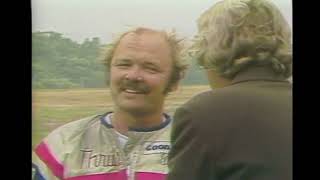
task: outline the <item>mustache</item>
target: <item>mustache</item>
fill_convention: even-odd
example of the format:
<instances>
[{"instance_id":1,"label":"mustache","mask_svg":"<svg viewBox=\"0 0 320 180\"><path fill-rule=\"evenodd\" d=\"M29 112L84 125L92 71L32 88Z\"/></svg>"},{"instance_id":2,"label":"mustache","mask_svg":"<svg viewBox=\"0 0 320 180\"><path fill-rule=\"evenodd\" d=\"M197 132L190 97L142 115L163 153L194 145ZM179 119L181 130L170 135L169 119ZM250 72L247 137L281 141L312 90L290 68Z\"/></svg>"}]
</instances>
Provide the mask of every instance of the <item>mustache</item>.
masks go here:
<instances>
[{"instance_id":1,"label":"mustache","mask_svg":"<svg viewBox=\"0 0 320 180\"><path fill-rule=\"evenodd\" d=\"M121 90L128 89L134 90L139 92L148 93L150 91L150 87L147 85L145 83L133 80L129 80L125 79L121 81L119 86Z\"/></svg>"}]
</instances>

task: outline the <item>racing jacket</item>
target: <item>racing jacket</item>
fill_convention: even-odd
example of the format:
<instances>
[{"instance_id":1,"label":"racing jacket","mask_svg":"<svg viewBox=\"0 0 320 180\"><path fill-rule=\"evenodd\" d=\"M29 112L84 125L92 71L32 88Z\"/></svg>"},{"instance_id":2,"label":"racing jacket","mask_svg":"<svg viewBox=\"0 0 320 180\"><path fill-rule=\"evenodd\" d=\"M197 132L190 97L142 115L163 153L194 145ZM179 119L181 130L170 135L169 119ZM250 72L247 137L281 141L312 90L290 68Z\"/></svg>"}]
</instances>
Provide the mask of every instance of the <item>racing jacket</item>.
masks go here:
<instances>
[{"instance_id":1,"label":"racing jacket","mask_svg":"<svg viewBox=\"0 0 320 180\"><path fill-rule=\"evenodd\" d=\"M161 125L151 128L130 128L128 132L128 141L122 149L120 146L115 129L104 119L111 112L100 115L93 116L66 124L54 130L37 146L33 152L33 180L54 180L58 179L71 180L152 180L164 180L168 171L167 162L167 158L170 147L170 136L171 118L166 114L164 114L165 120Z\"/></svg>"}]
</instances>

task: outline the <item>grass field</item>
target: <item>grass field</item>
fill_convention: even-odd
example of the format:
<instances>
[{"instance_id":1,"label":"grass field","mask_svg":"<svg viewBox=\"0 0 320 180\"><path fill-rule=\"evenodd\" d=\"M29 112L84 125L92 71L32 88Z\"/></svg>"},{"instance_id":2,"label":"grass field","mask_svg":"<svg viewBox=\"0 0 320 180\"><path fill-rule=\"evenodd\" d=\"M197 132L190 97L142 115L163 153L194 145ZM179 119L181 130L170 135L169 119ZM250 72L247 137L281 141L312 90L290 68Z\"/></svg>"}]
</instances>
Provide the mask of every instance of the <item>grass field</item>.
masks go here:
<instances>
[{"instance_id":1,"label":"grass field","mask_svg":"<svg viewBox=\"0 0 320 180\"><path fill-rule=\"evenodd\" d=\"M86 89L42 90L33 90L33 101L32 105L33 109L32 130L32 145L33 147L52 130L68 122L73 121L88 116L109 111L113 109L113 105L109 91L110 90L102 88L104 89ZM209 86L182 86L175 92L169 94L166 100L165 107L165 112L172 115L176 108L194 95L198 93L209 89Z\"/></svg>"}]
</instances>

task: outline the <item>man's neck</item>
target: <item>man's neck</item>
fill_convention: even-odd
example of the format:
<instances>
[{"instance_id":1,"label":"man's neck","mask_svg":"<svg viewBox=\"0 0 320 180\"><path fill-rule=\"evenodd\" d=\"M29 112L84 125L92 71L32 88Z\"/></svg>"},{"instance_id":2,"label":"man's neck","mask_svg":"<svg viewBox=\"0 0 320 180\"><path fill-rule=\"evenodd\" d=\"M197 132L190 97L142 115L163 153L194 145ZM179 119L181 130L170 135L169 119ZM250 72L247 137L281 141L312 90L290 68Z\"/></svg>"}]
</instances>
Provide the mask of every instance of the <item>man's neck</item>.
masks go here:
<instances>
[{"instance_id":1,"label":"man's neck","mask_svg":"<svg viewBox=\"0 0 320 180\"><path fill-rule=\"evenodd\" d=\"M115 129L122 134L127 135L127 134L129 127L132 128L148 128L156 126L161 124L163 119L163 115L162 112L158 113L146 114L133 114L121 111L115 111L112 116L111 118L111 122Z\"/></svg>"}]
</instances>

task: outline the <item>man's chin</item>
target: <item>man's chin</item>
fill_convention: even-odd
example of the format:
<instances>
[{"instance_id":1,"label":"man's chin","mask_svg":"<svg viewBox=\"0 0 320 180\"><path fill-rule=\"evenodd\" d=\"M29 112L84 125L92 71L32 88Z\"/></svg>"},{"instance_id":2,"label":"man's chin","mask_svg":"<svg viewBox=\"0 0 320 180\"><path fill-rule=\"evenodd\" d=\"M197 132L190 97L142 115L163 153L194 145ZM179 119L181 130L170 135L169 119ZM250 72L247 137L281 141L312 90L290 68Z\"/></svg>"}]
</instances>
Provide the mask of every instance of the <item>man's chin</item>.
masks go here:
<instances>
[{"instance_id":1,"label":"man's chin","mask_svg":"<svg viewBox=\"0 0 320 180\"><path fill-rule=\"evenodd\" d=\"M142 106L137 105L137 104L130 106L127 104L125 105L120 107L120 109L131 114L150 114L152 112L150 107L146 107L145 105L140 105Z\"/></svg>"}]
</instances>

